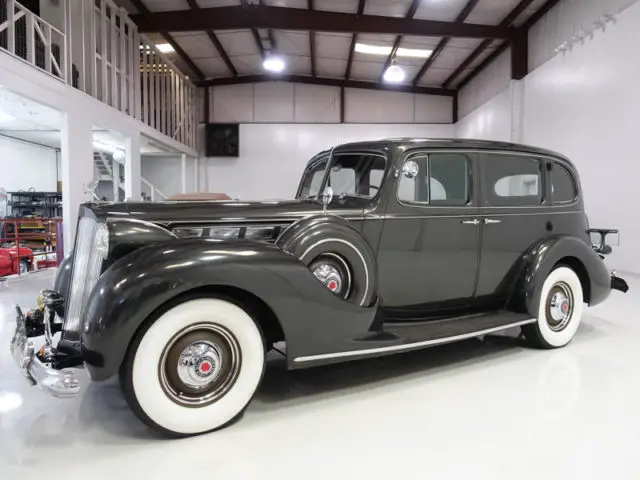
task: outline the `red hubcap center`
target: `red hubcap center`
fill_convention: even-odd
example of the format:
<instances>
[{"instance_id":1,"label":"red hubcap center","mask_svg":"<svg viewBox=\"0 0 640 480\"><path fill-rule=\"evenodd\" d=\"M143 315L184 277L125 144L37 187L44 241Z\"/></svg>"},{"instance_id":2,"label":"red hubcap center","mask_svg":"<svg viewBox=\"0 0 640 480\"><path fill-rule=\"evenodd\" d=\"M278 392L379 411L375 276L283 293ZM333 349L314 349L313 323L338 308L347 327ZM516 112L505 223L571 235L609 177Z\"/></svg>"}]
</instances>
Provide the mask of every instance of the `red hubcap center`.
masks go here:
<instances>
[{"instance_id":1,"label":"red hubcap center","mask_svg":"<svg viewBox=\"0 0 640 480\"><path fill-rule=\"evenodd\" d=\"M565 303L562 307L563 312L567 312L569 308L569 306Z\"/></svg>"},{"instance_id":2,"label":"red hubcap center","mask_svg":"<svg viewBox=\"0 0 640 480\"><path fill-rule=\"evenodd\" d=\"M328 287L331 291L335 291L337 287L337 282L333 280L332 280L328 283Z\"/></svg>"},{"instance_id":3,"label":"red hubcap center","mask_svg":"<svg viewBox=\"0 0 640 480\"><path fill-rule=\"evenodd\" d=\"M211 364L208 362L204 362L200 365L200 369L203 373L207 373L211 368Z\"/></svg>"}]
</instances>

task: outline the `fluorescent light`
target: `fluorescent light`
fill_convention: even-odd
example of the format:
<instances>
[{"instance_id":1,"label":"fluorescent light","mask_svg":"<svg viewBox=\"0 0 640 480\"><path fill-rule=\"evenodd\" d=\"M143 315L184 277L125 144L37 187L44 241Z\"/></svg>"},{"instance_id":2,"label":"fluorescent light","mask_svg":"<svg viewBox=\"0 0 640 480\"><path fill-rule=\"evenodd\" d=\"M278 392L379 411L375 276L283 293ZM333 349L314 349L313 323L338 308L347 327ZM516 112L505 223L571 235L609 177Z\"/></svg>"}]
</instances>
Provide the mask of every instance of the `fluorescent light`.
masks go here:
<instances>
[{"instance_id":1,"label":"fluorescent light","mask_svg":"<svg viewBox=\"0 0 640 480\"><path fill-rule=\"evenodd\" d=\"M383 78L385 82L392 83L398 83L402 82L405 78L405 72L400 66L396 65L391 65L384 73Z\"/></svg>"},{"instance_id":2,"label":"fluorescent light","mask_svg":"<svg viewBox=\"0 0 640 480\"><path fill-rule=\"evenodd\" d=\"M355 51L361 53L376 55L388 55L392 52L392 47L379 46L356 43L355 47Z\"/></svg>"},{"instance_id":3,"label":"fluorescent light","mask_svg":"<svg viewBox=\"0 0 640 480\"><path fill-rule=\"evenodd\" d=\"M355 51L361 53L375 55L382 55L387 56L391 54L392 50L392 46L380 46L357 43L356 42ZM427 58L432 55L432 50L428 49L420 49L398 48L396 52L395 56L400 57L423 58Z\"/></svg>"},{"instance_id":4,"label":"fluorescent light","mask_svg":"<svg viewBox=\"0 0 640 480\"><path fill-rule=\"evenodd\" d=\"M263 66L265 70L278 73L283 71L285 68L285 63L283 59L277 56L269 56L263 61Z\"/></svg>"},{"instance_id":5,"label":"fluorescent light","mask_svg":"<svg viewBox=\"0 0 640 480\"><path fill-rule=\"evenodd\" d=\"M431 56L433 50L425 49L418 49L398 48L396 56L402 57L423 58L427 58Z\"/></svg>"},{"instance_id":6,"label":"fluorescent light","mask_svg":"<svg viewBox=\"0 0 640 480\"><path fill-rule=\"evenodd\" d=\"M165 53L169 53L174 52L174 50L173 46L167 43L164 43L160 44L156 44L156 47L160 52Z\"/></svg>"}]
</instances>

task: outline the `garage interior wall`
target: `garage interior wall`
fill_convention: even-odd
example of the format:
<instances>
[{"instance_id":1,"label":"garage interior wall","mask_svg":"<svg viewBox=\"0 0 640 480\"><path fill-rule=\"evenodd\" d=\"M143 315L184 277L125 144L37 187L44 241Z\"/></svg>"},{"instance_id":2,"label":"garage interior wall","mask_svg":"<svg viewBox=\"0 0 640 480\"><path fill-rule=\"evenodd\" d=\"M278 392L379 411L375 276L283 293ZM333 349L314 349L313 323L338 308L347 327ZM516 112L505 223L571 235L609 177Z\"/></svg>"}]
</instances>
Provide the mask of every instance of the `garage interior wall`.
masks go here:
<instances>
[{"instance_id":1,"label":"garage interior wall","mask_svg":"<svg viewBox=\"0 0 640 480\"><path fill-rule=\"evenodd\" d=\"M304 167L313 155L332 146L347 142L404 136L431 137L451 137L455 133L452 121L452 98L448 97L353 89L345 89L344 108L344 123L340 123L340 88L330 87L273 82L267 83L214 87L210 89L210 121L240 123L240 156L236 158L199 158L200 190L223 193L246 200L292 198Z\"/></svg>"},{"instance_id":2,"label":"garage interior wall","mask_svg":"<svg viewBox=\"0 0 640 480\"><path fill-rule=\"evenodd\" d=\"M609 0L605 2L584 2L580 0L563 0L530 30L529 51L531 73L520 82L510 80L509 51L505 53L472 81L460 94L460 110L464 116L456 125L456 136L500 140L513 140L551 149L566 155L576 164L581 177L587 213L592 227L620 228L620 244L606 260L610 266L627 272L640 273L640 261L635 250L640 243L640 226L635 215L629 211L630 202L635 205L634 199L640 172L640 163L634 158L637 147L637 112L640 105L640 91L637 87L640 70L636 49L640 42L640 3L629 0ZM555 49L581 32L586 33L584 40L576 42L562 53ZM615 22L606 23L604 29L593 24L604 14L615 14Z\"/></svg>"},{"instance_id":3,"label":"garage interior wall","mask_svg":"<svg viewBox=\"0 0 640 480\"><path fill-rule=\"evenodd\" d=\"M10 138L0 136L0 181L0 187L8 191L15 191L33 189L37 191L43 191L56 192L57 184L59 173L59 156L57 150L47 147L41 146Z\"/></svg>"}]
</instances>

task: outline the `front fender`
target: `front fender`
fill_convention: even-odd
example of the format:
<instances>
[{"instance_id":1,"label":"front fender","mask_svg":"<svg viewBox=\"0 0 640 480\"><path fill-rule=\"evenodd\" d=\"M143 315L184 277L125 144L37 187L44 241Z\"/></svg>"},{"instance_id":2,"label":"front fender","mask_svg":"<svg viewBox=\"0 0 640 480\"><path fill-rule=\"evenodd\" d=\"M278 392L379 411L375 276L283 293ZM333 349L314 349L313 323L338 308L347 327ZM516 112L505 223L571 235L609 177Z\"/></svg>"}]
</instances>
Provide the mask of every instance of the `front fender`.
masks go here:
<instances>
[{"instance_id":1,"label":"front fender","mask_svg":"<svg viewBox=\"0 0 640 480\"><path fill-rule=\"evenodd\" d=\"M269 306L281 324L287 344L287 354L290 359L300 356L324 352L353 331L360 333L366 332L373 321L376 309L356 307L340 299L327 290L300 261L270 244L239 240L228 242L211 239L190 238L170 241L141 248L118 260L103 273L88 299L82 334L83 351L92 380L104 380L117 372L130 342L138 329L157 309L177 296L201 287L225 286L238 288L257 296Z\"/></svg>"},{"instance_id":2,"label":"front fender","mask_svg":"<svg viewBox=\"0 0 640 480\"><path fill-rule=\"evenodd\" d=\"M574 237L566 236L555 236L544 240L535 246L524 258L522 273L515 285L508 303L508 310L519 311L526 310L533 318L537 317L539 308L542 287L548 275L559 262L563 261L573 267L577 274L587 284L589 298L588 305L593 305L603 302L611 292L611 276L601 258L583 241Z\"/></svg>"}]
</instances>

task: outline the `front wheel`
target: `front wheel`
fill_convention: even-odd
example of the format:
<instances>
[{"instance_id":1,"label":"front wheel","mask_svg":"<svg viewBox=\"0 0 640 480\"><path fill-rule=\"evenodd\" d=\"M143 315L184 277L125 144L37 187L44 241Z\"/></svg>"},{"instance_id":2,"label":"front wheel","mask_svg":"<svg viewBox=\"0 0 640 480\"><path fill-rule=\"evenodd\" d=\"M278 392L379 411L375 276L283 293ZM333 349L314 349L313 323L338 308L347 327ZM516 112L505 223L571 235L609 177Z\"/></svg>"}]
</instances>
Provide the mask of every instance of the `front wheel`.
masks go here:
<instances>
[{"instance_id":1,"label":"front wheel","mask_svg":"<svg viewBox=\"0 0 640 480\"><path fill-rule=\"evenodd\" d=\"M265 362L264 344L260 330L250 315L237 305L224 299L214 298L201 298L181 303L164 313L154 322L143 328L134 339L121 368L120 379L124 395L130 407L141 420L156 430L176 436L189 436L222 428L241 414L254 396L263 374Z\"/></svg>"},{"instance_id":2,"label":"front wheel","mask_svg":"<svg viewBox=\"0 0 640 480\"><path fill-rule=\"evenodd\" d=\"M534 347L548 349L561 347L567 345L573 338L580 324L584 309L582 284L576 273L569 267L561 266L552 271L543 284L536 323L523 326L522 330L529 343Z\"/></svg>"}]
</instances>

